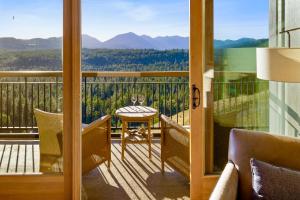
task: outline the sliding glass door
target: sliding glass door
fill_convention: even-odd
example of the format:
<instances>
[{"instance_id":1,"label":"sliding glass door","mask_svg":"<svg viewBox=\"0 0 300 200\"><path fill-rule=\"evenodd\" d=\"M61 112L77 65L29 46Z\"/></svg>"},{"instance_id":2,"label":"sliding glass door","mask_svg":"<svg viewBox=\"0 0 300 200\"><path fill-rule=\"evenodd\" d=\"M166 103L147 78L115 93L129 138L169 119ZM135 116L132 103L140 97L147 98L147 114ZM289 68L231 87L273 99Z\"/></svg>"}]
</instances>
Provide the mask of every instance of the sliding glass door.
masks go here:
<instances>
[{"instance_id":1,"label":"sliding glass door","mask_svg":"<svg viewBox=\"0 0 300 200\"><path fill-rule=\"evenodd\" d=\"M256 78L256 47L268 47L269 17L268 19L269 8L269 1L258 1L255 3L251 1L236 2L230 1L214 0L214 23L213 54L213 68L207 66L203 74L204 85L203 89L205 116L206 121L205 125L206 135L206 173L221 172L227 162L229 134L232 128L239 128L243 129L269 131L269 85L268 81L260 80ZM212 53L207 48L205 53Z\"/></svg>"},{"instance_id":2,"label":"sliding glass door","mask_svg":"<svg viewBox=\"0 0 300 200\"><path fill-rule=\"evenodd\" d=\"M79 196L80 192L75 196L76 190L80 191L80 179L76 181L74 177L80 177L80 145L76 145L74 130L81 131L80 123L75 123L78 110L80 111L80 101L73 103L78 93L80 97L80 86L76 91L76 81L80 80L80 68L75 65L80 62L80 57L75 55L76 49L80 50L80 38L76 38L74 33L80 32L79 20L80 16L79 1L59 0L48 1L38 0L29 0L25 1L13 0L11 1L0 1L0 21L1 27L0 38L0 132L1 141L0 146L0 180L1 184L0 197L4 199L62 199ZM75 79L76 71L79 76ZM73 162L77 158L78 162Z\"/></svg>"}]
</instances>

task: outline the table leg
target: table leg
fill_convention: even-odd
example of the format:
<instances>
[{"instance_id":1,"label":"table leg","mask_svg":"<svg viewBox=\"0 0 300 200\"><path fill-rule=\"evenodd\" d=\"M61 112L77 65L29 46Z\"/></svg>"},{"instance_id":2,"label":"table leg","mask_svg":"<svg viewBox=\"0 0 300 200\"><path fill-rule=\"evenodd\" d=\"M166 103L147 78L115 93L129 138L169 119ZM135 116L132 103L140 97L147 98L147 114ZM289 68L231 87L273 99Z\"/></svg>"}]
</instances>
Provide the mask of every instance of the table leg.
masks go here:
<instances>
[{"instance_id":1,"label":"table leg","mask_svg":"<svg viewBox=\"0 0 300 200\"><path fill-rule=\"evenodd\" d=\"M149 153L149 158L151 159L152 156L151 151L152 136L151 133L151 120L149 120L147 124L148 126L148 141L149 151L148 149Z\"/></svg>"},{"instance_id":2,"label":"table leg","mask_svg":"<svg viewBox=\"0 0 300 200\"><path fill-rule=\"evenodd\" d=\"M122 125L122 136L121 141L122 145L122 149L121 151L122 155L121 159L124 160L124 155L126 146L125 141L125 134L127 127L127 122L123 120Z\"/></svg>"}]
</instances>

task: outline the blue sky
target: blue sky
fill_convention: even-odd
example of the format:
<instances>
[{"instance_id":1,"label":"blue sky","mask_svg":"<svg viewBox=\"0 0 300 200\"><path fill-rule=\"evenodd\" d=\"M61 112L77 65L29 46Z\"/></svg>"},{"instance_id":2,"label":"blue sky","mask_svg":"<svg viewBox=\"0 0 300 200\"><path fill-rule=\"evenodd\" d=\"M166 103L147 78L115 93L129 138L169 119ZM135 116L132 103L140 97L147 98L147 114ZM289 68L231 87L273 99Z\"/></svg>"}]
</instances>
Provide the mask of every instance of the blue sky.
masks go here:
<instances>
[{"instance_id":1,"label":"blue sky","mask_svg":"<svg viewBox=\"0 0 300 200\"><path fill-rule=\"evenodd\" d=\"M103 41L121 33L132 32L149 35L154 37L158 36L175 35L188 36L189 32L189 4L188 0L82 0L82 31ZM0 33L0 37L6 37L29 38L40 37L44 38L51 37L57 37L62 35L62 0L0 0L0 22L1 26ZM268 36L268 0L215 0L215 38L220 39L235 39L245 37L263 38Z\"/></svg>"},{"instance_id":2,"label":"blue sky","mask_svg":"<svg viewBox=\"0 0 300 200\"><path fill-rule=\"evenodd\" d=\"M257 38L268 38L269 21L268 11L269 13L269 0L215 0L214 5L215 19L215 25L214 23L215 31L215 39L236 39L244 37Z\"/></svg>"}]
</instances>

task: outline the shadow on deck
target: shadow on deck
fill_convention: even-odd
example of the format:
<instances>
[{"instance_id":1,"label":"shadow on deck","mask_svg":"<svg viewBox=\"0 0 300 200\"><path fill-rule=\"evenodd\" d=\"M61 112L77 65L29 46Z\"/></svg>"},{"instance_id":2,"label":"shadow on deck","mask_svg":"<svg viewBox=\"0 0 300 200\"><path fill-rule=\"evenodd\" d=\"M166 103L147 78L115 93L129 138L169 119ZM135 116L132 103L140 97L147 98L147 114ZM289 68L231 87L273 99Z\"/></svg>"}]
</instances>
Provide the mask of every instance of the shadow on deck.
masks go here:
<instances>
[{"instance_id":1,"label":"shadow on deck","mask_svg":"<svg viewBox=\"0 0 300 200\"><path fill-rule=\"evenodd\" d=\"M119 139L113 139L112 144L112 158L111 169L108 171L106 164L102 164L83 177L84 194L91 200L113 200L140 199L144 200L153 199L189 199L189 181L184 177L170 168L167 164L165 167L165 175L160 172L160 140L154 138L152 148L152 160L149 160L148 155L147 145L141 144L129 144L126 149L125 160L121 162L121 145ZM0 140L0 174L17 173L38 173L39 169L39 145L38 140L28 140L24 141L12 140Z\"/></svg>"},{"instance_id":2,"label":"shadow on deck","mask_svg":"<svg viewBox=\"0 0 300 200\"><path fill-rule=\"evenodd\" d=\"M112 163L110 172L105 164L101 165L92 171L87 175L83 177L83 183L86 194L90 200L103 199L117 200L136 199L141 199L145 200L152 199L189 199L189 181L166 165L166 171L164 175L160 172L160 140L153 140L152 151L152 160L149 160L147 151L147 145L141 144L129 144L126 149L125 160L121 162L121 147L120 140L113 140L112 145Z\"/></svg>"}]
</instances>

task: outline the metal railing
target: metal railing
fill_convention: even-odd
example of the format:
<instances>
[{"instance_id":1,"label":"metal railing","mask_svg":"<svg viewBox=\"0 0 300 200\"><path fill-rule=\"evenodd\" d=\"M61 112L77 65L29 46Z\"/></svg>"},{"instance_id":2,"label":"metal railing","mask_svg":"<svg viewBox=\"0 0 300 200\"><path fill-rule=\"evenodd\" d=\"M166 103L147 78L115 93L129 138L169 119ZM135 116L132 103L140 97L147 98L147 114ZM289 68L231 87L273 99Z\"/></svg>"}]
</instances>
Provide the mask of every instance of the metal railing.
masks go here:
<instances>
[{"instance_id":1,"label":"metal railing","mask_svg":"<svg viewBox=\"0 0 300 200\"><path fill-rule=\"evenodd\" d=\"M132 95L142 94L146 96L144 105L150 106L156 108L160 114L166 114L172 118L180 124L184 125L188 123L188 113L183 111L188 110L189 105L188 76L188 72L82 72L82 115L83 123L89 123L103 115L108 114L112 114L112 125L113 129L120 129L120 120L115 116L115 112L118 108L132 104L130 99ZM63 88L62 79L62 72L0 72L0 128L1 132L37 132L36 122L33 111L35 107L49 112L61 112L62 108L62 92ZM157 116L153 121L153 128L159 128L159 117Z\"/></svg>"},{"instance_id":2,"label":"metal railing","mask_svg":"<svg viewBox=\"0 0 300 200\"><path fill-rule=\"evenodd\" d=\"M222 123L227 123L228 126L256 130L268 130L269 124L269 85L268 81L263 81L255 79L256 80L252 80L222 81L218 81L214 82L214 116Z\"/></svg>"},{"instance_id":3,"label":"metal railing","mask_svg":"<svg viewBox=\"0 0 300 200\"><path fill-rule=\"evenodd\" d=\"M112 127L115 131L121 128L121 121L115 116L115 112L118 108L132 104L131 99L132 95L142 94L146 97L144 105L150 106L156 108L160 114L165 114L182 125L189 125L189 93L188 72L82 72L82 119L83 123L89 123L103 115L108 114L112 115ZM33 112L34 108L38 108L50 112L61 112L62 108L62 93L63 89L62 78L62 72L40 72L0 72L0 132L6 133L9 132L37 132L36 123ZM217 78L213 83L214 107L214 117L222 120L226 120L234 115L233 123L234 127L254 129L268 126L268 82L260 81L253 78L249 80L238 79L237 81L224 81ZM159 128L159 117L157 116L153 122L153 128Z\"/></svg>"}]
</instances>

